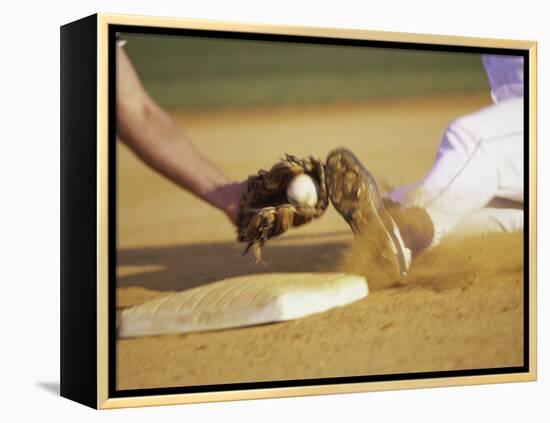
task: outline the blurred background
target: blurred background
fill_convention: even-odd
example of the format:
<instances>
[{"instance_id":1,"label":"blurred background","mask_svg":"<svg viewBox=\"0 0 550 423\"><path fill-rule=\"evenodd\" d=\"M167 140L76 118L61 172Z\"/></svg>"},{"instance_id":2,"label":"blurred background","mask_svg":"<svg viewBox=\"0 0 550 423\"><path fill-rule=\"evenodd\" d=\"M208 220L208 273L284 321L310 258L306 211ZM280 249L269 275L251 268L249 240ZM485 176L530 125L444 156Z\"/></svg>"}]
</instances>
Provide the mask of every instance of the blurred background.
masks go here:
<instances>
[{"instance_id":1,"label":"blurred background","mask_svg":"<svg viewBox=\"0 0 550 423\"><path fill-rule=\"evenodd\" d=\"M399 97L485 90L487 82L479 54L434 52L410 50L320 45L297 43L220 39L158 35L122 34L121 38L127 40L126 50L134 64L146 88L164 108L213 108L231 106L246 106L363 101L383 97Z\"/></svg>"}]
</instances>

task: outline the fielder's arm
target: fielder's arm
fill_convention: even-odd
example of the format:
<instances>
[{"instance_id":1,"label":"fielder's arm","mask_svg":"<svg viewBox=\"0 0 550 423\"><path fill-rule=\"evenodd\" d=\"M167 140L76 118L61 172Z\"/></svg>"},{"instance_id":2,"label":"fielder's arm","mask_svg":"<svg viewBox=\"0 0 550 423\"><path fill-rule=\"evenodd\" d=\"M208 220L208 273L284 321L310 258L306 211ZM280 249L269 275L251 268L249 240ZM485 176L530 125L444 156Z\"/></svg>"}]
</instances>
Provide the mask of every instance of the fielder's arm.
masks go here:
<instances>
[{"instance_id":1,"label":"fielder's arm","mask_svg":"<svg viewBox=\"0 0 550 423\"><path fill-rule=\"evenodd\" d=\"M225 212L232 222L236 223L240 198L245 188L244 183L238 183L227 178L218 168L205 158L183 134L166 111L165 111L151 98L142 85L136 71L122 47L117 47L117 133L120 139L133 150L138 157L151 167L177 184L213 206Z\"/></svg>"}]
</instances>

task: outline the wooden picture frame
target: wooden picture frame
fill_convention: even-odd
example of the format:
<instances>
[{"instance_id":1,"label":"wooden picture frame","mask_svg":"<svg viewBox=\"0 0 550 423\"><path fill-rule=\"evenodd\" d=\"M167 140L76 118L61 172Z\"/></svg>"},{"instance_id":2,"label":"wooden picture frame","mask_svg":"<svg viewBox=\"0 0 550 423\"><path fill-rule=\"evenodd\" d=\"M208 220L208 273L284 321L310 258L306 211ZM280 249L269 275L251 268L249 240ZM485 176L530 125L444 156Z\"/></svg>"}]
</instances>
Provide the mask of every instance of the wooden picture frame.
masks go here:
<instances>
[{"instance_id":1,"label":"wooden picture frame","mask_svg":"<svg viewBox=\"0 0 550 423\"><path fill-rule=\"evenodd\" d=\"M279 26L166 18L96 14L61 27L61 396L97 409L292 396L327 394L524 381L536 381L536 194L536 124L537 98L536 83L536 42L343 29ZM245 43L297 43L306 45L438 52L510 55L523 57L525 79L523 101L524 201L523 257L522 312L523 319L522 362L518 365L451 369L398 373L390 371L380 374L230 382L222 379L217 383L126 389L117 389L117 212L115 207L117 186L116 137L116 61L117 37L119 33L177 37L203 37L213 40L239 40Z\"/></svg>"}]
</instances>

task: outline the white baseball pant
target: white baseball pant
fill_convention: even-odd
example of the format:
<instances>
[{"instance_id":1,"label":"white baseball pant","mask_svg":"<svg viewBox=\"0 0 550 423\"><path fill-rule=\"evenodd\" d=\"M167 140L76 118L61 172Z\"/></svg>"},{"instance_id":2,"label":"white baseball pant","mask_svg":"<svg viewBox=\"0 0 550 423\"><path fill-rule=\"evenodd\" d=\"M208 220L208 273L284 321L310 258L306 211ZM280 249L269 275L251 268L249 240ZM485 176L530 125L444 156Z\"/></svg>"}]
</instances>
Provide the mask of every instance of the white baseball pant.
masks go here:
<instances>
[{"instance_id":1,"label":"white baseball pant","mask_svg":"<svg viewBox=\"0 0 550 423\"><path fill-rule=\"evenodd\" d=\"M432 219L435 231L433 245L437 244L443 237L454 231L468 234L498 231L510 232L523 229L524 157L523 96L497 103L476 112L457 119L448 126L441 141L434 164L426 177L414 184L398 188L389 194L392 199L406 207L414 206L424 208ZM500 199L508 202L505 207L493 206Z\"/></svg>"}]
</instances>

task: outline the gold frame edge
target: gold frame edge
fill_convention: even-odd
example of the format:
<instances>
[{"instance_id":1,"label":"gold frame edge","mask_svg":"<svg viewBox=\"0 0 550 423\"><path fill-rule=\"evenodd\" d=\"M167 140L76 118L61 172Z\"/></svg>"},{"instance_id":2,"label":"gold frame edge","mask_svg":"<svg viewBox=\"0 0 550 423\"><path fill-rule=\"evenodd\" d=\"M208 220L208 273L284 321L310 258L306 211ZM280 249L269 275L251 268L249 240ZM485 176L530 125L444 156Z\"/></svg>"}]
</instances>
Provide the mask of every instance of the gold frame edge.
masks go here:
<instances>
[{"instance_id":1,"label":"gold frame edge","mask_svg":"<svg viewBox=\"0 0 550 423\"><path fill-rule=\"evenodd\" d=\"M107 14L99 13L97 17L97 88L97 238L97 408L101 409L255 399L395 390L533 381L537 380L537 351L536 328L537 286L536 282L537 262L537 111L537 43L533 41L378 31L367 30L243 23L223 21ZM529 352L530 372L503 374L356 383L346 384L209 392L112 398L108 397L108 206L108 30L109 24L154 27L195 29L336 38L443 45L489 48L501 48L525 50L529 51L529 105L530 109L529 120L530 174L529 199L530 210L529 219L529 305Z\"/></svg>"},{"instance_id":2,"label":"gold frame edge","mask_svg":"<svg viewBox=\"0 0 550 423\"><path fill-rule=\"evenodd\" d=\"M99 14L97 20L97 121L97 216L97 261L96 265L97 277L97 368L97 408L101 408L108 400L108 298L108 173L108 65L108 21Z\"/></svg>"}]
</instances>

